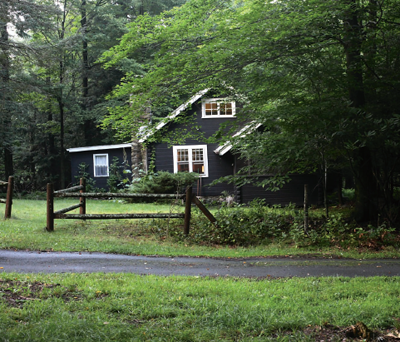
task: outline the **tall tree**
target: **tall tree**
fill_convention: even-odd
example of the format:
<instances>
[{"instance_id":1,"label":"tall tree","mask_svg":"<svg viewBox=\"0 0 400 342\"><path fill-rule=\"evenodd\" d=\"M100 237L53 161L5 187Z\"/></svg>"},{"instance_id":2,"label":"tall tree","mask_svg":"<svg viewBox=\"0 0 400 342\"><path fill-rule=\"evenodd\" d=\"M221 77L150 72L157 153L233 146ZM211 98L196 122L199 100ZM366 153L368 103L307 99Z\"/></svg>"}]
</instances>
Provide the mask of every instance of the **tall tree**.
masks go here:
<instances>
[{"instance_id":1,"label":"tall tree","mask_svg":"<svg viewBox=\"0 0 400 342\"><path fill-rule=\"evenodd\" d=\"M21 113L22 109L18 104L17 97L25 88L21 81L22 74L20 60L31 58L40 52L21 40L27 37L29 32L34 32L41 29L52 29L52 25L48 19L50 14L57 10L53 6L49 6L37 3L32 0L16 1L18 0L5 0L0 2L0 119L1 123L0 128L0 146L4 159L4 171L5 177L14 173L12 124L14 116Z\"/></svg>"},{"instance_id":2,"label":"tall tree","mask_svg":"<svg viewBox=\"0 0 400 342\"><path fill-rule=\"evenodd\" d=\"M397 113L398 99L395 90L400 80L399 65L400 48L397 43L400 38L399 3L391 1L365 0L291 0L269 1L193 0L180 7L154 18L146 15L130 25L130 31L122 39L120 44L104 55L111 66L138 51L154 50L154 62L149 64L144 77L129 73L115 91L115 97L131 94L129 106L116 108L104 122L129 135L142 106L151 101L153 108L208 87L218 88L230 86L234 89L231 95L244 94L248 103L238 118L244 120L255 120L262 123L266 129L262 134L238 140L235 147L245 155L255 156L252 166L263 172L270 170L282 175L315 169L321 165L351 168L356 184L356 218L360 221L377 221L378 212L393 222L396 218L396 201L393 190L399 175L399 117Z\"/></svg>"}]
</instances>

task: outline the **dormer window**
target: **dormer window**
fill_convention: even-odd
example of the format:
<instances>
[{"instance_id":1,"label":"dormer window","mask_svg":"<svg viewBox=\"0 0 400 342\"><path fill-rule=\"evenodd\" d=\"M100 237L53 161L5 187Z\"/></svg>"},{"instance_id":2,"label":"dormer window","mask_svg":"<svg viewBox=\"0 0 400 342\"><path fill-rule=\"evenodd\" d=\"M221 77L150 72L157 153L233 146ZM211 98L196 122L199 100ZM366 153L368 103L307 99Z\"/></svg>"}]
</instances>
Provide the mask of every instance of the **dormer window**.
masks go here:
<instances>
[{"instance_id":1,"label":"dormer window","mask_svg":"<svg viewBox=\"0 0 400 342\"><path fill-rule=\"evenodd\" d=\"M202 118L219 118L234 117L235 113L235 102L227 99L219 98L215 98L211 99L206 99L202 101Z\"/></svg>"}]
</instances>

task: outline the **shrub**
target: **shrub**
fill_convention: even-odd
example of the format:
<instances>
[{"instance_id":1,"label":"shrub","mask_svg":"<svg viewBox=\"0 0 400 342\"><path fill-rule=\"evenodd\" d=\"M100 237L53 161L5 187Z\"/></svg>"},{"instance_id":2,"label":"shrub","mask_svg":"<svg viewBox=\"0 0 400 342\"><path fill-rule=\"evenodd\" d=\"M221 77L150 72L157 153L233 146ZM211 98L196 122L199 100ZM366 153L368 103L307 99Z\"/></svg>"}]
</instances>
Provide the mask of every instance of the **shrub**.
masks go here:
<instances>
[{"instance_id":1,"label":"shrub","mask_svg":"<svg viewBox=\"0 0 400 342\"><path fill-rule=\"evenodd\" d=\"M193 184L198 178L198 174L194 173L178 172L180 173L170 173L165 171L161 171L156 173L151 173L144 176L131 184L128 188L128 192L139 193L147 193L164 194L183 193L186 187Z\"/></svg>"},{"instance_id":2,"label":"shrub","mask_svg":"<svg viewBox=\"0 0 400 342\"><path fill-rule=\"evenodd\" d=\"M107 182L108 187L110 192L116 192L121 188L125 186L129 181L129 179L126 175L130 173L131 173L129 165L125 162L121 163L118 157L114 156L113 159L112 163L110 165L109 176Z\"/></svg>"},{"instance_id":3,"label":"shrub","mask_svg":"<svg viewBox=\"0 0 400 342\"><path fill-rule=\"evenodd\" d=\"M355 197L355 189L344 189L346 188L342 189L342 196L348 200L349 201L354 201Z\"/></svg>"},{"instance_id":4,"label":"shrub","mask_svg":"<svg viewBox=\"0 0 400 342\"><path fill-rule=\"evenodd\" d=\"M339 214L332 214L329 219L310 218L314 223L306 233L303 226L303 213L292 208L268 208L260 201L256 201L247 206L239 206L232 208L223 206L213 214L217 221L217 225L212 224L198 209L193 210L190 232L188 236L183 235L182 220L172 220L168 223L164 220L159 220L153 226L153 230L160 238L171 237L177 241L202 245L229 245L234 246L265 245L273 242L281 244L293 244L297 247L306 246L332 246L340 248L367 248L376 250L388 246L398 247L399 239L395 233L395 229L382 224L377 227L370 226L366 227L359 227L353 222L349 222Z\"/></svg>"},{"instance_id":5,"label":"shrub","mask_svg":"<svg viewBox=\"0 0 400 342\"><path fill-rule=\"evenodd\" d=\"M79 164L78 169L78 175L75 176L75 181L76 181L75 185L79 185L81 177L85 180L86 188L86 192L99 192L99 190L96 186L96 181L91 177L89 172L87 170L90 166L84 162Z\"/></svg>"}]
</instances>

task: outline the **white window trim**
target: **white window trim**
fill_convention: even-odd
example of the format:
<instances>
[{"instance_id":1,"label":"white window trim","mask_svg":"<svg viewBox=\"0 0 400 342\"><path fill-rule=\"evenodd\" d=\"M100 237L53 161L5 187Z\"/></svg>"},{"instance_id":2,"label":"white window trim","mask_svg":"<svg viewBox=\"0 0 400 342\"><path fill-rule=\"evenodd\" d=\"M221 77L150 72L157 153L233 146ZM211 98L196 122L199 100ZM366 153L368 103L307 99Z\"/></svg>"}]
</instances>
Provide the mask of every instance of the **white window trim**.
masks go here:
<instances>
[{"instance_id":1,"label":"white window trim","mask_svg":"<svg viewBox=\"0 0 400 342\"><path fill-rule=\"evenodd\" d=\"M109 177L109 159L108 154L104 153L100 154L93 154L93 165L94 177ZM99 156L106 156L107 171L107 175L97 175L96 172L96 157L98 157Z\"/></svg>"},{"instance_id":2,"label":"white window trim","mask_svg":"<svg viewBox=\"0 0 400 342\"><path fill-rule=\"evenodd\" d=\"M192 155L191 151L194 149L203 149L204 167L204 174L198 174L200 175L198 176L203 178L208 177L208 162L207 145L176 145L178 146L173 146L173 157L174 169L174 173L178 173L178 161L177 150L180 149L188 149L189 151L188 156L189 154L189 172L192 172L191 167L192 169Z\"/></svg>"},{"instance_id":3,"label":"white window trim","mask_svg":"<svg viewBox=\"0 0 400 342\"><path fill-rule=\"evenodd\" d=\"M203 99L202 102L202 118L212 119L213 118L231 118L235 117L236 111L236 105L235 101L230 101L226 98L210 98L208 99ZM206 103L210 103L213 102L223 102L228 103L228 102L232 104L232 115L219 115L221 114L213 115L206 115L205 106Z\"/></svg>"}]
</instances>

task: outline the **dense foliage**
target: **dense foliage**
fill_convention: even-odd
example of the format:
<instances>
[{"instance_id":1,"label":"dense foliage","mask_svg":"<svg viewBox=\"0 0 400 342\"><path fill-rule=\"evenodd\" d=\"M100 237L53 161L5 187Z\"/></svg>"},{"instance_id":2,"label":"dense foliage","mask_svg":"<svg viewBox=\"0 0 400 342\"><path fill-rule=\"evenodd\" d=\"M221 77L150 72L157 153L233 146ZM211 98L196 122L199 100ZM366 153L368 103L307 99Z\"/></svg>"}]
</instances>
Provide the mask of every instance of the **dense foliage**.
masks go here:
<instances>
[{"instance_id":1,"label":"dense foliage","mask_svg":"<svg viewBox=\"0 0 400 342\"><path fill-rule=\"evenodd\" d=\"M148 53L138 53L127 56L106 71L97 59L105 51L117 44L120 37L127 32L126 24L135 20L142 14L155 15L174 6L182 4L185 0L124 0L120 1L106 0L67 0L57 1L23 0L1 0L0 6L0 179L4 180L13 173L16 177L16 190L22 192L31 192L43 188L47 182L53 182L56 187L65 187L70 181L68 157L65 149L71 147L118 143L109 130L102 131L98 126L110 107L123 104L128 100L129 96L107 100L106 95L118 84L125 73L132 72L139 74L145 73L142 66L150 57Z\"/></svg>"},{"instance_id":2,"label":"dense foliage","mask_svg":"<svg viewBox=\"0 0 400 342\"><path fill-rule=\"evenodd\" d=\"M320 171L324 177L332 170L349 174L355 184L355 219L377 223L382 217L394 226L400 219L399 185L400 163L400 125L398 88L400 81L400 3L392 0L285 0L275 1L247 0L146 0L99 0L27 1L5 0L0 2L0 157L0 180L16 174L16 190L21 191L41 190L46 182L51 181L64 188L69 178L69 167L65 149L69 147L101 144L129 140L143 122L143 114L150 108L154 114L163 114L196 92L208 88L242 102L245 106L237 114L239 126L244 122L261 123L263 128L243 138L234 139L223 133L216 137L220 140L231 140L235 151L250 162L251 169L242 169L243 174L275 173L277 181L292 173ZM98 129L101 122L104 130Z\"/></svg>"},{"instance_id":3,"label":"dense foliage","mask_svg":"<svg viewBox=\"0 0 400 342\"><path fill-rule=\"evenodd\" d=\"M390 228L384 223L375 227L371 225L362 227L340 213L332 214L328 220L320 215L312 214L310 220L311 225L307 233L304 229L304 216L302 211L297 210L294 206L285 208L269 208L261 201L253 201L249 207L243 206L231 208L224 206L214 213L216 224L211 223L200 211L194 211L189 236L183 234L182 227L179 221L169 222L159 220L149 226L151 231L162 238L170 237L175 240L193 244L208 245L253 246L274 244L291 245L298 247L332 247L340 249L362 248L376 251L390 247L399 248L400 242L394 228Z\"/></svg>"},{"instance_id":4,"label":"dense foliage","mask_svg":"<svg viewBox=\"0 0 400 342\"><path fill-rule=\"evenodd\" d=\"M263 124L264 130L235 141L235 149L251 162L252 172L256 174L274 171L278 175L319 170L325 175L331 169L348 171L356 184L356 219L376 222L379 213L392 223L399 220L399 203L393 194L399 182L399 99L397 92L400 76L399 70L400 8L398 1L380 0L287 0L277 1L191 0L183 6L164 13L157 17L144 16L132 23L120 43L103 56L109 68L136 51L156 51L153 62L146 66L146 76L129 73L114 93L117 98L129 93L131 97L130 107L116 107L104 123L113 127L121 134L129 134L139 121L137 117L144 106L160 107L206 88L212 88L225 94L231 90L231 96L245 103L245 107L238 115L239 121L253 121Z\"/></svg>"},{"instance_id":5,"label":"dense foliage","mask_svg":"<svg viewBox=\"0 0 400 342\"><path fill-rule=\"evenodd\" d=\"M198 179L198 173L171 173L164 171L159 172L155 173L144 174L142 178L134 179L128 190L131 192L136 193L165 194L184 193L187 186L192 186L194 182Z\"/></svg>"}]
</instances>

